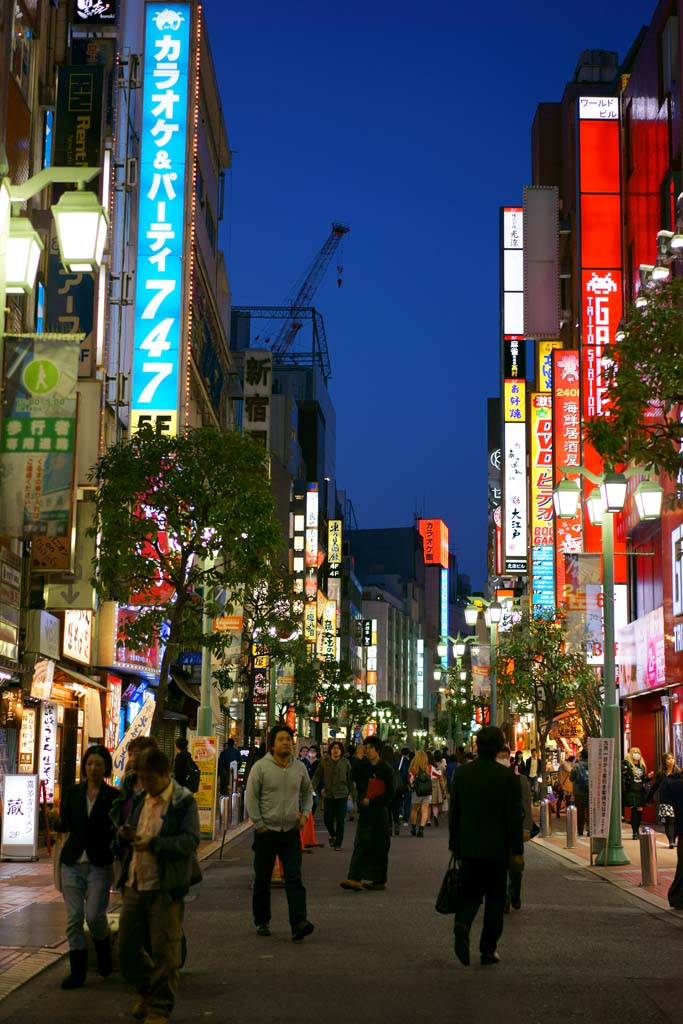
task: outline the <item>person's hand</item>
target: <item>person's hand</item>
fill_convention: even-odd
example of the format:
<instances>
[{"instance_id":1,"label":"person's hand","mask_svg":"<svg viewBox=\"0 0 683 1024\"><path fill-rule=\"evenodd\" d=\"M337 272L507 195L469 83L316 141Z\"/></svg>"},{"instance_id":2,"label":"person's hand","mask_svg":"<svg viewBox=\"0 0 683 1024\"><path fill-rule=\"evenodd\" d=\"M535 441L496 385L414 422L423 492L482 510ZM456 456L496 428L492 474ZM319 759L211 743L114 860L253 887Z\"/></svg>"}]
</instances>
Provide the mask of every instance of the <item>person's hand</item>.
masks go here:
<instances>
[{"instance_id":1,"label":"person's hand","mask_svg":"<svg viewBox=\"0 0 683 1024\"><path fill-rule=\"evenodd\" d=\"M309 816L302 813L300 811L298 815L297 826L299 830L303 830L305 826L306 822Z\"/></svg>"},{"instance_id":2,"label":"person's hand","mask_svg":"<svg viewBox=\"0 0 683 1024\"><path fill-rule=\"evenodd\" d=\"M260 834L267 832L268 830L266 826L262 826L258 828L255 831Z\"/></svg>"},{"instance_id":3,"label":"person's hand","mask_svg":"<svg viewBox=\"0 0 683 1024\"><path fill-rule=\"evenodd\" d=\"M149 849L152 837L144 834L136 834L133 839L133 846L135 850L141 852Z\"/></svg>"},{"instance_id":4,"label":"person's hand","mask_svg":"<svg viewBox=\"0 0 683 1024\"><path fill-rule=\"evenodd\" d=\"M121 840L128 842L132 842L135 836L135 827L130 824L124 824L118 828L118 835Z\"/></svg>"},{"instance_id":5,"label":"person's hand","mask_svg":"<svg viewBox=\"0 0 683 1024\"><path fill-rule=\"evenodd\" d=\"M524 857L523 853L518 855L510 855L509 862L509 866L510 870L518 872L522 872L524 869Z\"/></svg>"},{"instance_id":6,"label":"person's hand","mask_svg":"<svg viewBox=\"0 0 683 1024\"><path fill-rule=\"evenodd\" d=\"M363 807L368 807L370 803L370 800L366 797L361 802Z\"/></svg>"}]
</instances>

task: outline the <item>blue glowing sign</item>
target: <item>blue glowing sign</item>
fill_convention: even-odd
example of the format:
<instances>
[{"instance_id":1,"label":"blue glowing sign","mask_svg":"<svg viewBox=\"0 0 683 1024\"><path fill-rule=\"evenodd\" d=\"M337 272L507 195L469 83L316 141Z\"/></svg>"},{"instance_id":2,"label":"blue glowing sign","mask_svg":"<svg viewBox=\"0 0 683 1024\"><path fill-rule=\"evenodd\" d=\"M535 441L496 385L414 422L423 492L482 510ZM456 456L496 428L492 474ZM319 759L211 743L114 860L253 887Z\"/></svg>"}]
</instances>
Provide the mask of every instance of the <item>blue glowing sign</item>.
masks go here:
<instances>
[{"instance_id":1,"label":"blue glowing sign","mask_svg":"<svg viewBox=\"0 0 683 1024\"><path fill-rule=\"evenodd\" d=\"M532 549L532 602L535 618L555 607L554 551L553 545L534 545Z\"/></svg>"},{"instance_id":2,"label":"blue glowing sign","mask_svg":"<svg viewBox=\"0 0 683 1024\"><path fill-rule=\"evenodd\" d=\"M183 320L182 294L190 51L190 4L147 3L146 8L144 86L140 164L140 190L134 348L130 430L135 431L146 422L166 433L177 433L178 423L180 367Z\"/></svg>"}]
</instances>

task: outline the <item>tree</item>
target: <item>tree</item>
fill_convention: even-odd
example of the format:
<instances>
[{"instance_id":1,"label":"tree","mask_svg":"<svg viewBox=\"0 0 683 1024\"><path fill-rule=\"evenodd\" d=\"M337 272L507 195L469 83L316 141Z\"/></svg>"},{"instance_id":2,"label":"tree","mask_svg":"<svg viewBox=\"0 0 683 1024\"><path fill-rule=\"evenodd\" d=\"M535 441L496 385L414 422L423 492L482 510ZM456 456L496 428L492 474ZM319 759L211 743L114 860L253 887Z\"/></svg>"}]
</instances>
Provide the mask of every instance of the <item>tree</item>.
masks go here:
<instances>
[{"instance_id":1,"label":"tree","mask_svg":"<svg viewBox=\"0 0 683 1024\"><path fill-rule=\"evenodd\" d=\"M623 337L609 346L609 362L603 356L602 369L609 415L597 416L586 423L586 437L610 466L631 462L664 471L675 481L683 468L681 445L683 430L679 408L683 401L683 279L675 279L661 287L647 291L647 305L642 308L631 306L622 321Z\"/></svg>"},{"instance_id":2,"label":"tree","mask_svg":"<svg viewBox=\"0 0 683 1024\"><path fill-rule=\"evenodd\" d=\"M222 433L210 428L196 429L178 437L155 433L148 427L110 447L90 474L97 485L95 531L99 539L92 581L102 599L137 606L137 615L124 625L125 642L136 650L160 640L165 642L152 729L159 729L167 701L169 668L180 650L211 647L218 652L230 644L230 634L203 634L202 627L203 593L210 610L218 610L213 598L217 587L227 595L224 612L231 613L277 562L283 548L283 535L275 517L264 452L249 439L236 433Z\"/></svg>"},{"instance_id":3,"label":"tree","mask_svg":"<svg viewBox=\"0 0 683 1024\"><path fill-rule=\"evenodd\" d=\"M314 714L321 722L329 720L333 715L338 715L346 724L349 742L356 727L364 725L374 716L375 706L373 699L364 691L358 689L351 665L345 661L324 661L312 660L304 653L294 664L294 706L298 714L305 714L314 708Z\"/></svg>"},{"instance_id":4,"label":"tree","mask_svg":"<svg viewBox=\"0 0 683 1024\"><path fill-rule=\"evenodd\" d=\"M592 707L595 714L600 704L600 693L593 668L586 663L585 655L569 649L565 614L558 609L536 618L525 612L510 630L499 634L497 654L497 675L499 696L514 703L518 708L529 708L535 717L543 764L545 764L545 748L549 731L558 712L570 701Z\"/></svg>"}]
</instances>

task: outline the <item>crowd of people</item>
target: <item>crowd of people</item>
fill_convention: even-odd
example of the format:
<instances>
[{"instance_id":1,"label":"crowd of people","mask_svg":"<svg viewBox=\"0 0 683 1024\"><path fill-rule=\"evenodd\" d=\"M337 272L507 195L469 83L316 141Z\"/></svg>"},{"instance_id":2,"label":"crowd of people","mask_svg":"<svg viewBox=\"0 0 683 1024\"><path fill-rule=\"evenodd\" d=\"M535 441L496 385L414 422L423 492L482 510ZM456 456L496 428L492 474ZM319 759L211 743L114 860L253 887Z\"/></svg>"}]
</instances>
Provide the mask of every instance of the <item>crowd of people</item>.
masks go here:
<instances>
[{"instance_id":1,"label":"crowd of people","mask_svg":"<svg viewBox=\"0 0 683 1024\"><path fill-rule=\"evenodd\" d=\"M277 724L250 764L244 800L253 826L253 916L257 935L271 935L271 887L277 865L285 889L292 940L299 943L313 932L302 875L303 834L321 798L329 846L343 853L346 821L356 820L353 846L341 888L353 892L386 890L391 842L405 828L407 837L424 838L425 828L439 828L447 814L449 847L459 866L459 894L454 919L454 952L464 966L470 963L470 931L479 907L485 904L479 950L481 965L495 965L505 914L521 908L525 843L538 831L531 807L541 799L543 775L538 751L512 753L501 730L491 725L478 731L475 750L395 750L372 734L347 752L339 739L332 739L322 757L318 746L302 747L295 755L292 730ZM147 1024L167 1024L173 1010L186 949L183 927L184 897L201 876L197 855L200 821L190 782L194 763L182 738L173 765L151 737L139 737L130 742L121 786L108 785L113 763L108 749L94 744L82 756L81 782L67 789L62 802L55 876L66 903L70 969L61 986L67 990L84 986L88 968L86 924L94 943L98 974L106 977L113 970L112 941L106 912L112 886L122 889L118 950L122 974L138 993L131 1015ZM622 765L623 806L636 839L646 804L654 802L671 849L678 837L677 871L668 895L671 906L683 908L683 775L671 753L665 754L657 772L648 772L641 750L632 746ZM576 807L579 835L589 828L589 769L587 748L578 757L568 756L560 766L554 788L557 815L563 804ZM240 753L229 740L217 763L222 787L240 762Z\"/></svg>"}]
</instances>

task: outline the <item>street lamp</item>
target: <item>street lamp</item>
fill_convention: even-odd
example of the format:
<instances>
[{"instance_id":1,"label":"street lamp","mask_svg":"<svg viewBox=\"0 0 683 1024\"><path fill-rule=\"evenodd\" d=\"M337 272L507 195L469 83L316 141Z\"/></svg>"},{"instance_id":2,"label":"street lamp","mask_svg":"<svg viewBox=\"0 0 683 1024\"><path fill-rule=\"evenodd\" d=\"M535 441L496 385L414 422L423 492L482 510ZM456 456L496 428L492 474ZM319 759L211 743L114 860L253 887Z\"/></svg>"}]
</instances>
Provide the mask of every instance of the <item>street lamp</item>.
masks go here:
<instances>
[{"instance_id":1,"label":"street lamp","mask_svg":"<svg viewBox=\"0 0 683 1024\"><path fill-rule=\"evenodd\" d=\"M418 741L426 738L428 734L427 730L423 729L413 729L413 735Z\"/></svg>"},{"instance_id":2,"label":"street lamp","mask_svg":"<svg viewBox=\"0 0 683 1024\"><path fill-rule=\"evenodd\" d=\"M602 576L604 631L604 657L603 674L604 696L602 722L602 736L613 741L613 773L608 837L604 863L606 867L631 863L622 846L621 831L621 768L620 745L620 716L616 688L614 600L614 530L613 515L621 510L625 502L628 478L643 471L642 467L632 467L622 474L607 470L600 477L583 466L561 467L562 472L573 472L586 478L596 486L587 498L587 510L592 523L602 526ZM576 484L576 499L572 508L566 499L568 490L564 488L565 501L555 500L560 484L554 493L555 513L558 518L575 518L581 488ZM645 491L649 518L655 518L652 514L656 505L655 495L659 493L659 510L663 491L657 482L651 481L653 486Z\"/></svg>"}]
</instances>

